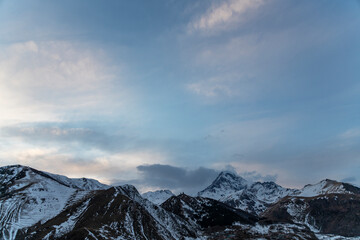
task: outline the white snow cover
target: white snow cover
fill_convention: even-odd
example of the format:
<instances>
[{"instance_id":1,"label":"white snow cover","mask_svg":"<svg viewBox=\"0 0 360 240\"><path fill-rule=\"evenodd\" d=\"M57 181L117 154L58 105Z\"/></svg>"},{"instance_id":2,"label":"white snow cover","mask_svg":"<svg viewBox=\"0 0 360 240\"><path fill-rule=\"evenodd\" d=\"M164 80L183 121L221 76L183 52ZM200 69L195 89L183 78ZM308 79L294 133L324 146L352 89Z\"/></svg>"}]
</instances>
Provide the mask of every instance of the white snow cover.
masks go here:
<instances>
[{"instance_id":1,"label":"white snow cover","mask_svg":"<svg viewBox=\"0 0 360 240\"><path fill-rule=\"evenodd\" d=\"M94 179L82 178L69 178L65 176L43 172L45 173L51 177L64 184L65 185L70 186L68 187L84 190L101 190L108 189L110 186L103 184L98 181Z\"/></svg>"},{"instance_id":2,"label":"white snow cover","mask_svg":"<svg viewBox=\"0 0 360 240\"><path fill-rule=\"evenodd\" d=\"M268 205L274 203L283 197L297 193L298 190L284 188L273 182L259 182L253 183L246 180L234 173L225 171L220 173L219 175L209 187L198 193L199 196L211 198L228 204L236 208L253 213L259 214L266 210Z\"/></svg>"},{"instance_id":3,"label":"white snow cover","mask_svg":"<svg viewBox=\"0 0 360 240\"><path fill-rule=\"evenodd\" d=\"M240 191L246 188L249 184L249 182L243 178L237 175L236 173L228 171L224 171L219 174L219 175L213 182L210 186L203 190L198 193L198 196L211 198L217 200L223 198L232 194Z\"/></svg>"},{"instance_id":4,"label":"white snow cover","mask_svg":"<svg viewBox=\"0 0 360 240\"><path fill-rule=\"evenodd\" d=\"M347 191L346 190L342 183L331 180L325 179L327 180L323 180L316 184L310 185L312 184L307 185L302 189L300 194L298 194L298 196L307 197L312 197L325 194L334 193L351 193Z\"/></svg>"},{"instance_id":5,"label":"white snow cover","mask_svg":"<svg viewBox=\"0 0 360 240\"><path fill-rule=\"evenodd\" d=\"M168 199L175 195L169 190L158 190L156 191L150 191L142 194L142 197L146 199L147 199L155 204L160 205Z\"/></svg>"}]
</instances>

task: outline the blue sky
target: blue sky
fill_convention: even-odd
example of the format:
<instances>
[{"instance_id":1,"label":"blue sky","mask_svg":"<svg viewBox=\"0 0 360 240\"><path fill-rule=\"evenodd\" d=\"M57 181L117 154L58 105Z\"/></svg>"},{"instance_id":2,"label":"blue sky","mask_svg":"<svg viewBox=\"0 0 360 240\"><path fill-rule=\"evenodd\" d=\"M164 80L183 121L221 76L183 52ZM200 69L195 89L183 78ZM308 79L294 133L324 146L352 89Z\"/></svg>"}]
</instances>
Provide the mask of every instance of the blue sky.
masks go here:
<instances>
[{"instance_id":1,"label":"blue sky","mask_svg":"<svg viewBox=\"0 0 360 240\"><path fill-rule=\"evenodd\" d=\"M222 169L232 169L253 180L273 180L285 186L297 187L326 178L330 178L360 184L360 30L360 3L356 1L223 0L218 1L27 1L1 0L0 5L0 136L0 157L1 165L18 163L73 177L93 177L108 183L132 182L142 190L167 187L177 191L183 190L194 191L204 186ZM175 173L172 183L167 185L169 172Z\"/></svg>"}]
</instances>

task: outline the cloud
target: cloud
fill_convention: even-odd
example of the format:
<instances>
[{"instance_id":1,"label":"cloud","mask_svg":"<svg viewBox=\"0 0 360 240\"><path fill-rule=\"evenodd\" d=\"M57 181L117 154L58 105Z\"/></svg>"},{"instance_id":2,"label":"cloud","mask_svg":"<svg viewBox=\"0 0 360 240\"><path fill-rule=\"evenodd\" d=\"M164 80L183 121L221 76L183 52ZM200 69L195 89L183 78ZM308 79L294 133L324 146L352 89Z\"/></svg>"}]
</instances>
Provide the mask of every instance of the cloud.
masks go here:
<instances>
[{"instance_id":1,"label":"cloud","mask_svg":"<svg viewBox=\"0 0 360 240\"><path fill-rule=\"evenodd\" d=\"M250 152L260 152L271 149L281 142L283 142L285 137L284 132L288 130L297 120L291 116L273 117L275 118L268 117L239 121L230 121L212 126L210 130L210 135L214 137L208 140L217 144L223 151L231 153L240 153L241 156Z\"/></svg>"},{"instance_id":2,"label":"cloud","mask_svg":"<svg viewBox=\"0 0 360 240\"><path fill-rule=\"evenodd\" d=\"M214 4L208 11L195 21L190 23L189 27L192 31L196 30L205 31L224 29L228 28L230 24L238 24L241 22L246 20L246 14L250 11L256 9L265 3L263 0L229 0L220 3L222 4L215 6Z\"/></svg>"},{"instance_id":3,"label":"cloud","mask_svg":"<svg viewBox=\"0 0 360 240\"><path fill-rule=\"evenodd\" d=\"M99 129L88 127L70 127L71 123L65 123L53 122L51 123L24 123L11 126L7 126L0 128L2 137L21 139L21 141L33 144L48 145L53 145L66 144L68 148L72 145L80 145L83 149L96 148L103 151L118 152L125 149L134 143L135 139L129 137L124 135L114 133L110 134L106 134L106 129Z\"/></svg>"},{"instance_id":4,"label":"cloud","mask_svg":"<svg viewBox=\"0 0 360 240\"><path fill-rule=\"evenodd\" d=\"M125 151L120 153L112 154L104 154L103 152L95 151L87 151L82 155L77 155L73 153L64 153L61 148L55 147L43 147L21 146L20 150L15 148L9 149L5 152L0 152L0 160L2 165L11 164L20 164L32 167L40 170L63 175L70 177L87 177L97 179L105 183L110 184L112 179L121 179L127 182L130 180L139 178L137 169L136 167L140 165L159 163L163 163L169 158L166 154L152 150Z\"/></svg>"},{"instance_id":5,"label":"cloud","mask_svg":"<svg viewBox=\"0 0 360 240\"><path fill-rule=\"evenodd\" d=\"M219 172L217 170L201 167L193 170L189 170L185 168L168 165L156 164L150 165L139 165L137 168L140 173L142 177L141 181L143 186L145 186L162 189L166 188L174 190L175 192L184 191L194 193L200 190L208 185L215 179Z\"/></svg>"},{"instance_id":6,"label":"cloud","mask_svg":"<svg viewBox=\"0 0 360 240\"><path fill-rule=\"evenodd\" d=\"M119 84L121 82L120 71L113 68L103 52L96 48L88 49L78 43L62 41L51 41L39 42L29 41L12 44L0 49L0 105L2 112L0 119L0 124L6 122L33 121L52 121L60 119L69 114L79 117L84 113L100 113L107 114L111 113L109 107L119 110L125 99L131 99L128 94L129 90ZM116 91L113 89L116 83Z\"/></svg>"},{"instance_id":7,"label":"cloud","mask_svg":"<svg viewBox=\"0 0 360 240\"><path fill-rule=\"evenodd\" d=\"M269 174L263 175L259 173L256 171L248 171L240 173L241 176L246 179L253 182L267 182L269 181L276 182L278 175L276 174Z\"/></svg>"},{"instance_id":8,"label":"cloud","mask_svg":"<svg viewBox=\"0 0 360 240\"><path fill-rule=\"evenodd\" d=\"M356 182L357 178L356 180L356 177L352 176L350 177L344 178L340 181L342 182L346 182L349 183Z\"/></svg>"},{"instance_id":9,"label":"cloud","mask_svg":"<svg viewBox=\"0 0 360 240\"><path fill-rule=\"evenodd\" d=\"M354 128L350 129L344 132L340 135L340 138L345 139L352 139L360 137L360 129L358 128Z\"/></svg>"},{"instance_id":10,"label":"cloud","mask_svg":"<svg viewBox=\"0 0 360 240\"><path fill-rule=\"evenodd\" d=\"M235 93L227 84L220 80L220 81L213 78L209 80L188 84L187 87L190 91L196 94L207 97L212 98L217 97L220 95L231 96L235 94Z\"/></svg>"}]
</instances>

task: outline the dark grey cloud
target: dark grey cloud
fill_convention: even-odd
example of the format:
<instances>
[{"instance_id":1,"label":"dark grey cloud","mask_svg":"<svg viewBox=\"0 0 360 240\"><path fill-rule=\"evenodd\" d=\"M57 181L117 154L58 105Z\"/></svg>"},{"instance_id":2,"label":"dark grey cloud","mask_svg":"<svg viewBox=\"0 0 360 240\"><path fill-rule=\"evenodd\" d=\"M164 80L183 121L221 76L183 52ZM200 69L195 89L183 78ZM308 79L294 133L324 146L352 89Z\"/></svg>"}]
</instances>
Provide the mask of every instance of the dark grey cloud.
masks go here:
<instances>
[{"instance_id":1,"label":"dark grey cloud","mask_svg":"<svg viewBox=\"0 0 360 240\"><path fill-rule=\"evenodd\" d=\"M276 174L270 175L272 174L264 175L263 175L255 171L247 171L249 172L244 172L240 174L242 177L250 181L257 182L267 182L269 181L276 182L278 175Z\"/></svg>"},{"instance_id":2,"label":"dark grey cloud","mask_svg":"<svg viewBox=\"0 0 360 240\"><path fill-rule=\"evenodd\" d=\"M12 137L19 138L26 142L45 145L55 143L65 143L69 147L70 144L76 144L86 148L96 148L112 152L123 150L131 146L133 139L125 135L108 133L106 129L90 126L83 125L80 127L75 124L68 123L63 125L56 123L32 123L28 124L22 124L13 126L9 126L1 128L1 135L7 137Z\"/></svg>"},{"instance_id":3,"label":"dark grey cloud","mask_svg":"<svg viewBox=\"0 0 360 240\"><path fill-rule=\"evenodd\" d=\"M179 159L183 162L193 163L194 159L194 153L199 153L200 156L196 156L197 159L208 159L209 150L209 144L201 138L192 140L184 140L168 138L164 139L152 138L144 138L133 133L114 123L108 123L104 127L104 123L90 122L31 122L7 126L0 128L0 137L13 138L17 138L24 142L32 144L47 146L52 145L60 146L67 150L76 151L76 148L80 150L95 148L112 153L120 152L126 150L149 149L165 149L170 152L175 153L174 158Z\"/></svg>"},{"instance_id":4,"label":"dark grey cloud","mask_svg":"<svg viewBox=\"0 0 360 240\"><path fill-rule=\"evenodd\" d=\"M189 193L194 193L200 190L210 184L216 177L219 173L218 171L213 169L201 167L193 170L189 170L185 168L177 167L169 165L154 164L152 165L141 165L137 167L137 170L140 171L142 178L141 183L146 186L153 187L171 189L177 192L183 191Z\"/></svg>"},{"instance_id":5,"label":"dark grey cloud","mask_svg":"<svg viewBox=\"0 0 360 240\"><path fill-rule=\"evenodd\" d=\"M348 177L341 180L341 182L343 182L352 183L357 181L356 177L352 176L350 177Z\"/></svg>"}]
</instances>

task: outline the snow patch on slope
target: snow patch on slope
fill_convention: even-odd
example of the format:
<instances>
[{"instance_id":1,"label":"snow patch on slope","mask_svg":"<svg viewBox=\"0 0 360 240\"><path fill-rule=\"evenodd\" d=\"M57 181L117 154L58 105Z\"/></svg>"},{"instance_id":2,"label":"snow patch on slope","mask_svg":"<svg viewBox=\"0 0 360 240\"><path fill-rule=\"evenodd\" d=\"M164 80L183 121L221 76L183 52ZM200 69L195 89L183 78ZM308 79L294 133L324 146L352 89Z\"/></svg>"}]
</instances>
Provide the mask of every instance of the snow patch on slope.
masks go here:
<instances>
[{"instance_id":1,"label":"snow patch on slope","mask_svg":"<svg viewBox=\"0 0 360 240\"><path fill-rule=\"evenodd\" d=\"M161 204L174 195L170 190L158 190L156 191L150 191L142 194L142 197L146 199L147 199L155 204L159 205Z\"/></svg>"}]
</instances>

